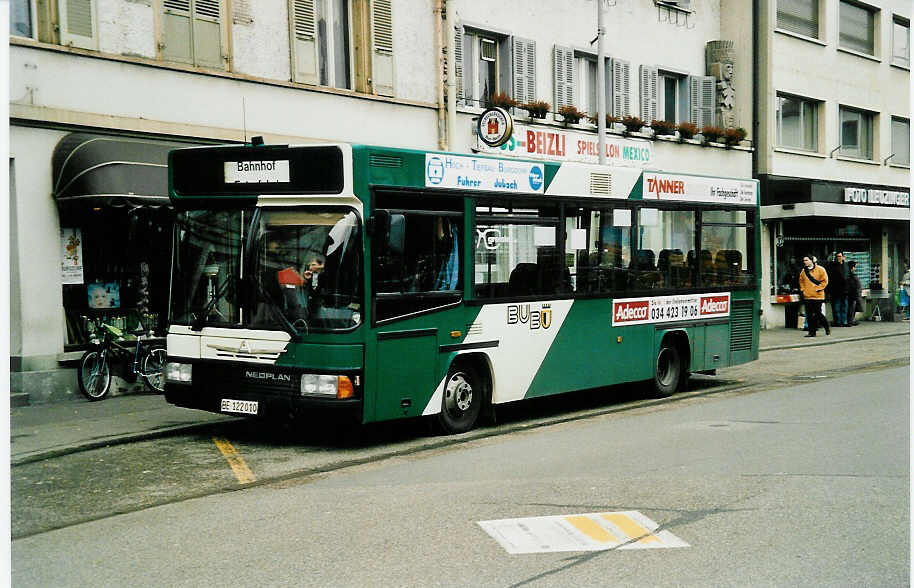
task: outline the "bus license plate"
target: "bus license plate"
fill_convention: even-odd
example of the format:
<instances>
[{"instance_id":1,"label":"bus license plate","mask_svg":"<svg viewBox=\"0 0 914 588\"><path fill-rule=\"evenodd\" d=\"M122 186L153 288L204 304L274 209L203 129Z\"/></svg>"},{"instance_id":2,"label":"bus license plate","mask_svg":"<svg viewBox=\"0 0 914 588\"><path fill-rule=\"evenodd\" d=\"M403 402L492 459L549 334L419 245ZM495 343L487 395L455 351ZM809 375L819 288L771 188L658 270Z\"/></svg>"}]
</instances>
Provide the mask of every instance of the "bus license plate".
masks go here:
<instances>
[{"instance_id":1,"label":"bus license plate","mask_svg":"<svg viewBox=\"0 0 914 588\"><path fill-rule=\"evenodd\" d=\"M255 415L258 414L258 401L246 401L230 399L221 399L221 411L226 412L249 414Z\"/></svg>"}]
</instances>

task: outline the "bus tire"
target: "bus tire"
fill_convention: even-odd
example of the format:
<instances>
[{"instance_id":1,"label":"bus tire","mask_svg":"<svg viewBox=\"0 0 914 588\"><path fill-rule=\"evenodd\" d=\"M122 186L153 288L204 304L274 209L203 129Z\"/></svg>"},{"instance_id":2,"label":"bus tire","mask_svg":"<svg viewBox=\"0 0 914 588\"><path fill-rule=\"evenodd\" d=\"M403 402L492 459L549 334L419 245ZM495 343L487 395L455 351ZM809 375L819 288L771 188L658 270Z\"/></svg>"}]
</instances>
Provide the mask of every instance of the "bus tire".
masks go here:
<instances>
[{"instance_id":1,"label":"bus tire","mask_svg":"<svg viewBox=\"0 0 914 588\"><path fill-rule=\"evenodd\" d=\"M439 426L445 434L457 434L467 432L473 428L481 411L484 395L484 386L483 381L475 367L467 362L455 362L451 367L445 380L442 401L441 411L438 416L438 422Z\"/></svg>"},{"instance_id":2,"label":"bus tire","mask_svg":"<svg viewBox=\"0 0 914 588\"><path fill-rule=\"evenodd\" d=\"M665 398L676 392L682 384L684 370L682 353L677 345L669 340L664 340L659 349L655 363L654 377L651 389L651 396L655 398Z\"/></svg>"}]
</instances>

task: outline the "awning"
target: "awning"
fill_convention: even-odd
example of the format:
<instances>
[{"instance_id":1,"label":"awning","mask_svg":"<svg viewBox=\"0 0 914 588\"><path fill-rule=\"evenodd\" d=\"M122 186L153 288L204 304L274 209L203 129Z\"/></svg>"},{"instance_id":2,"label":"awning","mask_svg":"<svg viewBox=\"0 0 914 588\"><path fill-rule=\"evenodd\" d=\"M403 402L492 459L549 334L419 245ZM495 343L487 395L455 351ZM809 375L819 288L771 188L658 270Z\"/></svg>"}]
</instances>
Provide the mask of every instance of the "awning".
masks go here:
<instances>
[{"instance_id":1,"label":"awning","mask_svg":"<svg viewBox=\"0 0 914 588\"><path fill-rule=\"evenodd\" d=\"M55 148L52 159L54 187L54 196L60 206L90 207L107 206L124 207L153 206L169 206L167 158L169 150L190 146L186 144L133 139L82 133L71 133L60 140Z\"/></svg>"}]
</instances>

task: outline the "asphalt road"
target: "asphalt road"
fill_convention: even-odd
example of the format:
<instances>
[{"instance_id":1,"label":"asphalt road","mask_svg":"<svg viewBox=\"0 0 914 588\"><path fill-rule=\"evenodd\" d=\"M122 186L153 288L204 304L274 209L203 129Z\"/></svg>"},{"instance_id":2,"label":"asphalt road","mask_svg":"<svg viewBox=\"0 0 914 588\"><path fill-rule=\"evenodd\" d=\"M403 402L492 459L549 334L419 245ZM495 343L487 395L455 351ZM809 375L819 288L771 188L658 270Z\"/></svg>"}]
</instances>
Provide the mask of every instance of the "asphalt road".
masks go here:
<instances>
[{"instance_id":1,"label":"asphalt road","mask_svg":"<svg viewBox=\"0 0 914 588\"><path fill-rule=\"evenodd\" d=\"M907 362L880 350L878 341L867 347L870 356L849 361L838 345L820 348L813 358L772 351L754 365L696 382L697 392L657 405L624 399L609 404L592 394L576 397L571 407L541 402L506 415L488 436L462 442L428 436L419 425L403 425L374 431L353 447L325 437L248 427L213 431L212 437L177 438L93 451L13 469L13 585L214 585L248 583L275 585L772 585L905 585L909 584L908 369L880 367L879 362ZM511 555L476 523L485 520L637 510L689 545L680 548ZM228 442L257 481L243 484L213 437ZM799 372L795 364L814 368Z\"/></svg>"}]
</instances>

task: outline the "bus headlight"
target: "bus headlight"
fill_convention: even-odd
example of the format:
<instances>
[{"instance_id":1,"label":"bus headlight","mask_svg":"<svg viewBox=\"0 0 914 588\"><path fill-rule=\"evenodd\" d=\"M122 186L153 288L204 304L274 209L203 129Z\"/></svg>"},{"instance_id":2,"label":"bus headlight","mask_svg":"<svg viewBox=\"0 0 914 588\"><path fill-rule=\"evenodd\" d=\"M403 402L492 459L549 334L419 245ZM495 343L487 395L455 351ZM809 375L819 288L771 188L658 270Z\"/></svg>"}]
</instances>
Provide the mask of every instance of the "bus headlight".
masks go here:
<instances>
[{"instance_id":1,"label":"bus headlight","mask_svg":"<svg viewBox=\"0 0 914 588\"><path fill-rule=\"evenodd\" d=\"M167 362L164 371L166 381L170 383L187 384L192 383L192 365L188 364L172 362Z\"/></svg>"},{"instance_id":2,"label":"bus headlight","mask_svg":"<svg viewBox=\"0 0 914 588\"><path fill-rule=\"evenodd\" d=\"M348 376L309 374L302 374L301 379L300 391L302 396L309 395L314 395L341 399L352 398L354 395L354 388L352 382Z\"/></svg>"}]
</instances>

